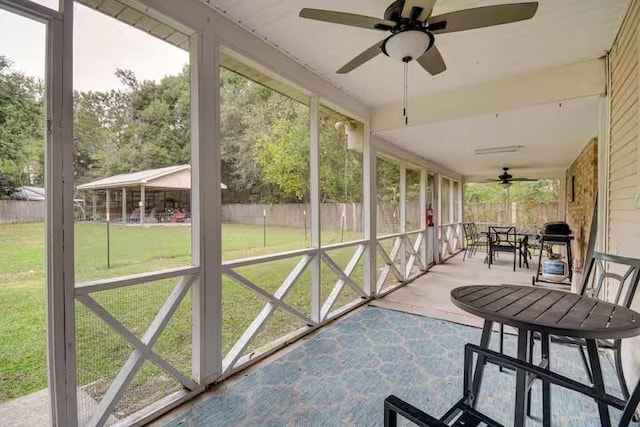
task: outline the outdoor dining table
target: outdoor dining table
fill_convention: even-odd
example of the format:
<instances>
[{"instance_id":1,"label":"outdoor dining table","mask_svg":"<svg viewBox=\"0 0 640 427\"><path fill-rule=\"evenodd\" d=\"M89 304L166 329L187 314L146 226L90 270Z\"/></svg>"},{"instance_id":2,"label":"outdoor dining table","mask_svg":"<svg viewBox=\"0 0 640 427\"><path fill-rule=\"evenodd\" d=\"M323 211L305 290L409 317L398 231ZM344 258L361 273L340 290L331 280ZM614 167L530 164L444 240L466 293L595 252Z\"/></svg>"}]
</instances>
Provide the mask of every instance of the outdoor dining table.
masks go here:
<instances>
[{"instance_id":1,"label":"outdoor dining table","mask_svg":"<svg viewBox=\"0 0 640 427\"><path fill-rule=\"evenodd\" d=\"M528 269L528 262L527 257L529 254L528 248L523 246L522 243L524 241L525 237L528 238L527 241L536 237L537 233L526 230L520 231L516 230L515 235L517 239L518 249L521 261L524 256L525 265L526 265ZM479 233L489 240L490 231L483 231ZM489 248L487 245L487 255L485 258L484 263L488 263L488 254ZM519 262L519 268L523 267Z\"/></svg>"},{"instance_id":2,"label":"outdoor dining table","mask_svg":"<svg viewBox=\"0 0 640 427\"><path fill-rule=\"evenodd\" d=\"M546 369L551 377L573 383L577 391L596 399L602 426L611 426L608 404L622 410L627 402L606 393L597 348L597 339L621 339L640 335L640 314L627 308L599 300L563 291L525 286L502 285L498 286L465 286L451 290L451 300L459 308L485 319L481 338L480 347L487 350L494 322L505 324L517 329L517 359L531 364L533 360L527 360L530 333L539 333L541 344L541 365L536 367ZM551 370L550 335L585 339L590 364L593 374L593 386L578 383ZM525 425L525 409L527 401L527 388L533 378L522 369L516 369L516 385L514 419L514 426L521 427ZM551 396L550 383L542 378L543 426L551 426ZM476 363L472 386L472 403L475 407L483 376L485 358L479 355Z\"/></svg>"}]
</instances>

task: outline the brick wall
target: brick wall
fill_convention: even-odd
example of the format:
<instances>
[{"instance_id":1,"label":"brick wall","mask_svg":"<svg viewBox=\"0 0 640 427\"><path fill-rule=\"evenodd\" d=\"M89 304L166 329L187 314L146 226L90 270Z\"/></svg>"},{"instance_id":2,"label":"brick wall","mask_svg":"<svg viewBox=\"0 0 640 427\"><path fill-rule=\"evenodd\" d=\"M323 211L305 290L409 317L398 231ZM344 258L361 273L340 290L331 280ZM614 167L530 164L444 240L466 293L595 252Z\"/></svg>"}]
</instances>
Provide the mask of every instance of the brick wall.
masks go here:
<instances>
[{"instance_id":1,"label":"brick wall","mask_svg":"<svg viewBox=\"0 0 640 427\"><path fill-rule=\"evenodd\" d=\"M566 172L567 198L566 203L567 208L566 219L575 237L572 247L574 255L574 268L580 271L587 249L598 185L597 178L597 140L592 138ZM573 192L572 189L572 177L573 179Z\"/></svg>"}]
</instances>

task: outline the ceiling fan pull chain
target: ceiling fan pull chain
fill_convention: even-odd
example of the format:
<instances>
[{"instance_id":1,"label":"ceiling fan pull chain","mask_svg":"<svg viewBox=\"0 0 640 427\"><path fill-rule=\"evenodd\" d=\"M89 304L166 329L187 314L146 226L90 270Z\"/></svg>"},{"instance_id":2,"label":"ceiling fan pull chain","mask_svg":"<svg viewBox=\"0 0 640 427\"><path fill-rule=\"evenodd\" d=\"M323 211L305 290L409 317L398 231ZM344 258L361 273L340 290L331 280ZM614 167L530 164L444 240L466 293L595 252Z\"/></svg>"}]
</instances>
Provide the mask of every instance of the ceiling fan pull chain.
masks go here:
<instances>
[{"instance_id":1,"label":"ceiling fan pull chain","mask_svg":"<svg viewBox=\"0 0 640 427\"><path fill-rule=\"evenodd\" d=\"M404 79L403 106L403 116L405 120L405 126L409 125L408 124L408 61L404 61Z\"/></svg>"}]
</instances>

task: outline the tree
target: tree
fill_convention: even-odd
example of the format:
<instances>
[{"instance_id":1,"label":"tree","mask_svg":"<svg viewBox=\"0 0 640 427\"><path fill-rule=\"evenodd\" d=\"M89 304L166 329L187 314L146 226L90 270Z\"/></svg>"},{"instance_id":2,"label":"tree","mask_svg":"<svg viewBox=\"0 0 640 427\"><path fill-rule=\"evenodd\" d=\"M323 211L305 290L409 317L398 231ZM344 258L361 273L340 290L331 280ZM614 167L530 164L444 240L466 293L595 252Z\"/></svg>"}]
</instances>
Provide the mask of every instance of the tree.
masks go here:
<instances>
[{"instance_id":1,"label":"tree","mask_svg":"<svg viewBox=\"0 0 640 427\"><path fill-rule=\"evenodd\" d=\"M309 156L310 152L308 127L297 126L293 127L285 119L281 118L276 120L269 132L258 139L257 144L259 151L259 158L262 168L265 182L272 184L276 187L276 195L280 199L295 201L299 202L304 201L309 193L310 184L309 173Z\"/></svg>"},{"instance_id":2,"label":"tree","mask_svg":"<svg viewBox=\"0 0 640 427\"><path fill-rule=\"evenodd\" d=\"M29 184L41 184L43 179L41 166L44 134L43 96L43 87L41 82L12 69L10 61L5 56L0 56L0 198L8 197L16 187Z\"/></svg>"}]
</instances>

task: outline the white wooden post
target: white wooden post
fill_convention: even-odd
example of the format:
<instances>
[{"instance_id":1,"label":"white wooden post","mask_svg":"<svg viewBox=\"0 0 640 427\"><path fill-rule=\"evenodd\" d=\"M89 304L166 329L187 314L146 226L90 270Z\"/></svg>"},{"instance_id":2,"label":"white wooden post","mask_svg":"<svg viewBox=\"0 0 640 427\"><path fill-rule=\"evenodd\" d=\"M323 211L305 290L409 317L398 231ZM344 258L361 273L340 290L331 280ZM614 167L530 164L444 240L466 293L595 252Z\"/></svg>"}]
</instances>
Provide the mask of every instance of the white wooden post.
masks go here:
<instances>
[{"instance_id":1,"label":"white wooden post","mask_svg":"<svg viewBox=\"0 0 640 427\"><path fill-rule=\"evenodd\" d=\"M465 190L464 181L460 181L459 186L459 195L458 193L459 201L458 205L459 207L459 222L463 223L465 222L464 213L464 196Z\"/></svg>"},{"instance_id":2,"label":"white wooden post","mask_svg":"<svg viewBox=\"0 0 640 427\"><path fill-rule=\"evenodd\" d=\"M400 207L399 212L400 220L399 233L406 233L406 176L406 162L400 162L400 172L399 195L399 203Z\"/></svg>"},{"instance_id":3,"label":"white wooden post","mask_svg":"<svg viewBox=\"0 0 640 427\"><path fill-rule=\"evenodd\" d=\"M610 135L609 136L610 129L609 123L610 111L610 100L608 95L600 97L599 106L599 123L597 172L598 173L597 210L597 228L596 250L603 252L608 250L607 244L608 238L608 211L609 187ZM606 57L606 64L608 69L609 64L608 55ZM607 94L612 93L608 89Z\"/></svg>"},{"instance_id":4,"label":"white wooden post","mask_svg":"<svg viewBox=\"0 0 640 427\"><path fill-rule=\"evenodd\" d=\"M140 193L139 214L139 219L140 225L144 225L146 217L146 205L145 207L146 201L145 189L144 185L141 185L140 189Z\"/></svg>"},{"instance_id":5,"label":"white wooden post","mask_svg":"<svg viewBox=\"0 0 640 427\"><path fill-rule=\"evenodd\" d=\"M447 222L449 223L449 224L454 222L455 214L454 205L454 201L456 196L454 193L454 184L453 180L449 179L449 217Z\"/></svg>"},{"instance_id":6,"label":"white wooden post","mask_svg":"<svg viewBox=\"0 0 640 427\"><path fill-rule=\"evenodd\" d=\"M202 385L213 382L222 372L222 357L221 351L222 329L221 216L221 201L220 134L219 79L219 42L208 33L199 31L190 38L191 105L191 154L192 264L200 266L200 273L192 288L192 371L195 380Z\"/></svg>"},{"instance_id":7,"label":"white wooden post","mask_svg":"<svg viewBox=\"0 0 640 427\"><path fill-rule=\"evenodd\" d=\"M106 191L106 210L105 214L107 222L110 222L110 218L111 200L111 193L109 188L107 188Z\"/></svg>"},{"instance_id":8,"label":"white wooden post","mask_svg":"<svg viewBox=\"0 0 640 427\"><path fill-rule=\"evenodd\" d=\"M310 108L309 112L310 118L310 200L311 222L311 247L317 250L311 264L312 270L311 296L312 320L315 322L321 322L321 258L320 254L321 240L320 201L320 132L319 99L316 95L310 98Z\"/></svg>"},{"instance_id":9,"label":"white wooden post","mask_svg":"<svg viewBox=\"0 0 640 427\"><path fill-rule=\"evenodd\" d=\"M567 181L566 176L559 177L558 200L558 220L563 222L566 218L566 197L567 193L566 191Z\"/></svg>"},{"instance_id":10,"label":"white wooden post","mask_svg":"<svg viewBox=\"0 0 640 427\"><path fill-rule=\"evenodd\" d=\"M419 204L420 226L421 234L423 234L423 242L419 249L419 253L421 264L426 271L428 266L427 259L427 245L429 244L428 239L426 216L427 203L426 199L428 172L424 169L420 169L420 195Z\"/></svg>"},{"instance_id":11,"label":"white wooden post","mask_svg":"<svg viewBox=\"0 0 640 427\"><path fill-rule=\"evenodd\" d=\"M122 222L123 224L127 223L127 192L126 187L122 187Z\"/></svg>"},{"instance_id":12,"label":"white wooden post","mask_svg":"<svg viewBox=\"0 0 640 427\"><path fill-rule=\"evenodd\" d=\"M434 216L435 220L434 245L434 262L438 264L442 262L441 245L441 236L443 232L441 228L443 223L442 212L442 180L443 178L441 173L436 173L434 179L436 186L436 190L434 193L434 201L433 206L435 209Z\"/></svg>"},{"instance_id":13,"label":"white wooden post","mask_svg":"<svg viewBox=\"0 0 640 427\"><path fill-rule=\"evenodd\" d=\"M377 205L376 172L377 154L374 146L372 142L369 123L364 123L363 157L363 213L364 237L367 241L367 251L365 255L364 266L364 290L367 296L373 297L376 291L377 275Z\"/></svg>"},{"instance_id":14,"label":"white wooden post","mask_svg":"<svg viewBox=\"0 0 640 427\"><path fill-rule=\"evenodd\" d=\"M73 95L72 62L73 0L65 0L61 4L62 17L49 19L47 29L46 94L46 107L47 125L45 149L45 180L47 213L45 221L46 229L47 337L47 354L52 421L52 425L77 427L77 405L75 341L74 266L74 224L73 205L74 187L73 164Z\"/></svg>"},{"instance_id":15,"label":"white wooden post","mask_svg":"<svg viewBox=\"0 0 640 427\"><path fill-rule=\"evenodd\" d=\"M406 194L406 162L400 162L399 205L400 205L399 214L400 219L399 233L406 234L406 207L407 199ZM407 245L406 236L402 236L400 242L400 256L402 269L403 279L406 280L408 276L406 265L407 260L406 245Z\"/></svg>"}]
</instances>

